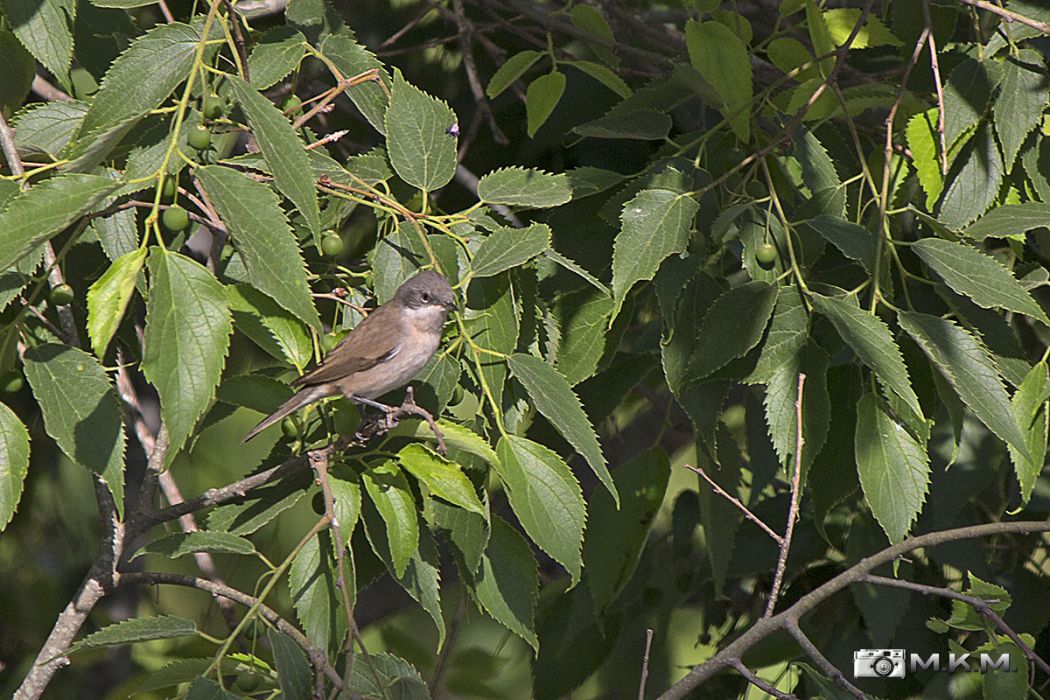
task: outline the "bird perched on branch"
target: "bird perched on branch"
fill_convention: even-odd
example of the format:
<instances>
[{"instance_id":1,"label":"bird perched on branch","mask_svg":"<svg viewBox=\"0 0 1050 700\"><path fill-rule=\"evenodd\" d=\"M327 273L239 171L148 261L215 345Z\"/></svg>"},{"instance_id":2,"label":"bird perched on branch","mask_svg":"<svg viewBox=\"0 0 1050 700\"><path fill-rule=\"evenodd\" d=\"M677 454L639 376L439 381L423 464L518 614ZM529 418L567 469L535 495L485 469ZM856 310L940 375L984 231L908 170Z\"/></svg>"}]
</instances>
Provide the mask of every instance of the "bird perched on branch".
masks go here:
<instances>
[{"instance_id":1,"label":"bird perched on branch","mask_svg":"<svg viewBox=\"0 0 1050 700\"><path fill-rule=\"evenodd\" d=\"M438 348L447 313L455 307L454 294L448 281L436 271L422 271L403 283L389 301L375 309L364 319L311 371L293 381L292 385L301 388L274 412L249 431L243 441L247 442L266 428L306 405L327 397L341 394L351 400L385 410L389 408L372 400L407 383L421 370Z\"/></svg>"}]
</instances>

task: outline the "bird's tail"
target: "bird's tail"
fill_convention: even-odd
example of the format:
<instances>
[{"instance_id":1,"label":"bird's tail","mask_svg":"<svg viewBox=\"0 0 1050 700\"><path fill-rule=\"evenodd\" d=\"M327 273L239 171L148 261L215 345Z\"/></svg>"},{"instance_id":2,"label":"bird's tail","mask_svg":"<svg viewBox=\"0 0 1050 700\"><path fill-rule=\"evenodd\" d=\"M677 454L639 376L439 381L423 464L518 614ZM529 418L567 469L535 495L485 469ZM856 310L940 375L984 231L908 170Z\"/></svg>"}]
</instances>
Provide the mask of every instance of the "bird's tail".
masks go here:
<instances>
[{"instance_id":1,"label":"bird's tail","mask_svg":"<svg viewBox=\"0 0 1050 700\"><path fill-rule=\"evenodd\" d=\"M304 406L325 397L331 394L324 385L320 385L303 388L286 401L274 412L268 416L249 431L241 442L246 443L267 428Z\"/></svg>"}]
</instances>

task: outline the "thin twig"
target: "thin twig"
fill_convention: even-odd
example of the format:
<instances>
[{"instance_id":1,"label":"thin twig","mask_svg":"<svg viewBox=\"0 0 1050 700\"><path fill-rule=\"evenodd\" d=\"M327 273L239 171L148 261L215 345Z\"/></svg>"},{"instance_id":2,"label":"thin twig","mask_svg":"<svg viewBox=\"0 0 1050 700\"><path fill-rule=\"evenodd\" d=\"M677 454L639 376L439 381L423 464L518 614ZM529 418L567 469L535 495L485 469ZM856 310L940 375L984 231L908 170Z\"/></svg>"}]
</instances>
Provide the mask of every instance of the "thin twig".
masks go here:
<instances>
[{"instance_id":1,"label":"thin twig","mask_svg":"<svg viewBox=\"0 0 1050 700\"><path fill-rule=\"evenodd\" d=\"M948 168L947 155L947 147L945 133L945 108L943 87L939 67L936 42L933 32L928 0L923 0L923 10L925 27L929 30L927 39L938 107L938 120L937 129L940 143L942 175L947 175Z\"/></svg>"},{"instance_id":2,"label":"thin twig","mask_svg":"<svg viewBox=\"0 0 1050 700\"><path fill-rule=\"evenodd\" d=\"M170 24L175 22L175 19L170 10L165 0L157 0L162 14L166 22Z\"/></svg>"},{"instance_id":3,"label":"thin twig","mask_svg":"<svg viewBox=\"0 0 1050 700\"><path fill-rule=\"evenodd\" d=\"M724 498L737 508L750 520L754 523L774 540L780 546L783 541L783 537L777 533L749 510L741 501L727 492L720 486L701 468L686 464L685 468L695 472L699 475L709 484L716 494Z\"/></svg>"},{"instance_id":4,"label":"thin twig","mask_svg":"<svg viewBox=\"0 0 1050 700\"><path fill-rule=\"evenodd\" d=\"M647 682L649 674L649 667L652 639L653 641L653 628L646 628L646 639L642 662L642 667L639 685L638 696L638 700L644 700Z\"/></svg>"},{"instance_id":5,"label":"thin twig","mask_svg":"<svg viewBox=\"0 0 1050 700\"><path fill-rule=\"evenodd\" d=\"M800 628L797 622L793 622L785 627L807 655L817 666L821 671L835 682L848 693L859 700L867 700L867 696L858 688L851 683L840 670L831 663Z\"/></svg>"},{"instance_id":6,"label":"thin twig","mask_svg":"<svg viewBox=\"0 0 1050 700\"><path fill-rule=\"evenodd\" d=\"M34 78L31 86L31 90L38 95L48 101L71 101L72 97L51 83L38 73Z\"/></svg>"},{"instance_id":7,"label":"thin twig","mask_svg":"<svg viewBox=\"0 0 1050 700\"><path fill-rule=\"evenodd\" d=\"M1020 14L1004 8L986 0L960 0L965 4L988 11L1001 17L1008 22L1016 21L1031 27L1039 31L1044 34L1050 34L1050 24Z\"/></svg>"},{"instance_id":8,"label":"thin twig","mask_svg":"<svg viewBox=\"0 0 1050 700\"><path fill-rule=\"evenodd\" d=\"M791 484L791 496L787 522L784 537L781 543L772 587L765 611L764 618L772 615L780 590L785 572L795 524L798 518L801 484L801 477L804 440L803 419L802 412L806 374L800 372L798 377L796 402L795 406L796 418L796 436L795 467Z\"/></svg>"},{"instance_id":9,"label":"thin twig","mask_svg":"<svg viewBox=\"0 0 1050 700\"><path fill-rule=\"evenodd\" d=\"M485 91L481 84L478 74L471 45L474 33L473 25L467 18L463 7L462 0L452 0L453 9L452 18L459 29L458 38L469 86L474 97L475 105L488 124L494 140L497 144L504 145L508 144L509 140L497 123L491 111ZM435 6L443 14L449 13L447 9L438 2Z\"/></svg>"},{"instance_id":10,"label":"thin twig","mask_svg":"<svg viewBox=\"0 0 1050 700\"><path fill-rule=\"evenodd\" d=\"M785 693L779 690L769 683L760 678L738 659L734 659L730 665L735 669L751 683L764 692L780 700L798 700L797 696L789 693Z\"/></svg>"}]
</instances>

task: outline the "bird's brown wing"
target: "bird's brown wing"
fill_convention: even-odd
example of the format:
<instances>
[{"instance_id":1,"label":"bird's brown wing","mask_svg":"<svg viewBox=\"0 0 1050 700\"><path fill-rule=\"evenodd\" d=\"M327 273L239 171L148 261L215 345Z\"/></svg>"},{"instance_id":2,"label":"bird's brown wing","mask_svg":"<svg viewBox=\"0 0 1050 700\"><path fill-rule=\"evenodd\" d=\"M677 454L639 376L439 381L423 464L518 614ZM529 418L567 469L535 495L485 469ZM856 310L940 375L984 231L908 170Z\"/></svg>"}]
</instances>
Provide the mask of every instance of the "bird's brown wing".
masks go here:
<instances>
[{"instance_id":1,"label":"bird's brown wing","mask_svg":"<svg viewBox=\"0 0 1050 700\"><path fill-rule=\"evenodd\" d=\"M388 309L381 307L370 314L364 319L334 348L328 353L317 367L292 382L292 386L305 386L321 384L333 381L367 370L392 357L398 349L399 329L390 327L390 319L386 319Z\"/></svg>"}]
</instances>

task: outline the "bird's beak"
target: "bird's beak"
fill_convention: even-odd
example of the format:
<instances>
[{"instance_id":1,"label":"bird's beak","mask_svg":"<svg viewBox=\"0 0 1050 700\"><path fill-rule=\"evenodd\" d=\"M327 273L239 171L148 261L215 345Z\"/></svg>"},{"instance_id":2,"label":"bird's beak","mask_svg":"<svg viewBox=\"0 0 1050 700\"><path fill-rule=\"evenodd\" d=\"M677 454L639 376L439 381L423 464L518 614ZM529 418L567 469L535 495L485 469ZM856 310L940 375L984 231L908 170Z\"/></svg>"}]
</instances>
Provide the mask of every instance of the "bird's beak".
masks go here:
<instances>
[{"instance_id":1,"label":"bird's beak","mask_svg":"<svg viewBox=\"0 0 1050 700\"><path fill-rule=\"evenodd\" d=\"M455 301L446 302L442 305L447 311L451 312L457 308Z\"/></svg>"}]
</instances>

